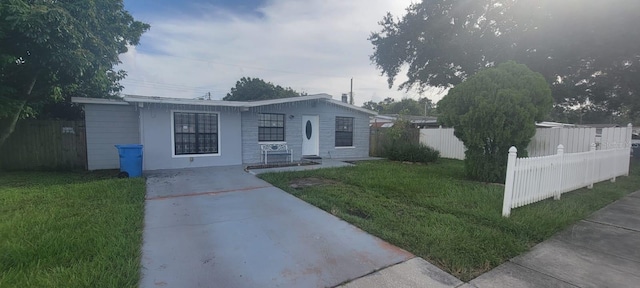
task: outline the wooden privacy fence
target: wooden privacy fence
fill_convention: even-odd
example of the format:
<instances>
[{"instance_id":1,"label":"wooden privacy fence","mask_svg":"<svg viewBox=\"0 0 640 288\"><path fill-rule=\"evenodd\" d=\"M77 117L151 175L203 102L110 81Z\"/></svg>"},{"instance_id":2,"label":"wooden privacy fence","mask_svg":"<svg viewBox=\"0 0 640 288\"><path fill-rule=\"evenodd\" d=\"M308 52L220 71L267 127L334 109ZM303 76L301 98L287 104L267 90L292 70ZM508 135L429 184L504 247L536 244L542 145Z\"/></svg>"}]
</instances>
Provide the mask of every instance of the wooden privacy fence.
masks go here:
<instances>
[{"instance_id":1,"label":"wooden privacy fence","mask_svg":"<svg viewBox=\"0 0 640 288\"><path fill-rule=\"evenodd\" d=\"M0 149L0 169L9 170L52 169L86 169L86 140L84 121L36 120L23 120L18 123L14 132Z\"/></svg>"},{"instance_id":2,"label":"wooden privacy fence","mask_svg":"<svg viewBox=\"0 0 640 288\"><path fill-rule=\"evenodd\" d=\"M585 152L589 151L591 143L596 143L598 150L602 150L620 148L624 145L630 145L631 123L628 127L610 128L603 128L599 135L596 128L537 128L536 133L527 147L528 155L533 157L538 156L546 156L556 154L556 149L559 144L563 144L565 153L570 153ZM463 143L454 134L454 128L437 128L433 129L420 129L420 142L441 152L441 157L455 159L464 160L465 156L465 148Z\"/></svg>"},{"instance_id":3,"label":"wooden privacy fence","mask_svg":"<svg viewBox=\"0 0 640 288\"><path fill-rule=\"evenodd\" d=\"M569 153L565 154L563 144L558 145L556 155L539 157L517 158L517 149L513 146L509 151L502 214L507 218L510 214L511 209L526 205L552 197L559 200L562 193L575 190L584 187L592 188L594 183L609 179L613 182L617 176L628 176L630 160L630 146L606 150L597 150L594 142L588 152Z\"/></svg>"}]
</instances>

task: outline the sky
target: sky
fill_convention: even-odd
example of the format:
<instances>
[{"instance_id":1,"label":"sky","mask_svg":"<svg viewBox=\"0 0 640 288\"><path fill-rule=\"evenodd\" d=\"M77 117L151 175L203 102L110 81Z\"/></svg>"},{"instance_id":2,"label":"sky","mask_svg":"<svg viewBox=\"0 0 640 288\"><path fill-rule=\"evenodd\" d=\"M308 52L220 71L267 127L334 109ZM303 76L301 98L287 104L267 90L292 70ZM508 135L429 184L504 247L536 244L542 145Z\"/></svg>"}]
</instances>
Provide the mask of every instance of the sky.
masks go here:
<instances>
[{"instance_id":1,"label":"sky","mask_svg":"<svg viewBox=\"0 0 640 288\"><path fill-rule=\"evenodd\" d=\"M380 29L378 23L388 11L399 17L414 0L227 0L222 1L216 0L124 0L125 7L136 19L151 24L151 29L142 36L140 44L121 56L122 64L117 67L128 72L128 77L120 83L125 87L123 94L185 98L195 98L211 92L211 99L222 99L241 77L256 77L272 83L310 94L327 93L340 100L341 94L349 92L352 77L355 104L359 105L370 100L377 102L389 97L399 100L403 98L419 99L420 95L415 91L398 91L397 86L404 77L399 77L394 87L389 89L386 80L370 61L369 57L373 52L373 46L367 39L372 32ZM423 95L437 101L442 96L427 92Z\"/></svg>"}]
</instances>

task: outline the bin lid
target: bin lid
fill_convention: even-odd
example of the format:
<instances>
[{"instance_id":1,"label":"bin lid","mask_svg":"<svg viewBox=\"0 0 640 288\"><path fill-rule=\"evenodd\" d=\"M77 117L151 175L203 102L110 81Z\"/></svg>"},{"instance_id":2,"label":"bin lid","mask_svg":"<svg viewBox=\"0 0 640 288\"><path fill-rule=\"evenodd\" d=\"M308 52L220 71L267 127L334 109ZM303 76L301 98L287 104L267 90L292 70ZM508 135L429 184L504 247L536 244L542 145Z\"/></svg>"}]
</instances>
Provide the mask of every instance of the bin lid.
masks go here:
<instances>
[{"instance_id":1,"label":"bin lid","mask_svg":"<svg viewBox=\"0 0 640 288\"><path fill-rule=\"evenodd\" d=\"M143 145L139 144L116 144L115 147L119 149L142 149Z\"/></svg>"}]
</instances>

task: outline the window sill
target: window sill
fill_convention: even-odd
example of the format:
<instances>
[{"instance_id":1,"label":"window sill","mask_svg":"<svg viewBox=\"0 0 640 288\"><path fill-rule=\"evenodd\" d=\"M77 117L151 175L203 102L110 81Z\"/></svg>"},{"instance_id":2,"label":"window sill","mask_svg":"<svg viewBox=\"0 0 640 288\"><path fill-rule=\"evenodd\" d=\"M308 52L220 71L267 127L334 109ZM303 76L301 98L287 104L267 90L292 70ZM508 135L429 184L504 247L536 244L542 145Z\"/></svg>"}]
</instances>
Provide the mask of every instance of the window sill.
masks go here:
<instances>
[{"instance_id":1,"label":"window sill","mask_svg":"<svg viewBox=\"0 0 640 288\"><path fill-rule=\"evenodd\" d=\"M265 145L272 144L287 144L287 142L285 141L259 141L258 144L267 144Z\"/></svg>"},{"instance_id":2,"label":"window sill","mask_svg":"<svg viewBox=\"0 0 640 288\"><path fill-rule=\"evenodd\" d=\"M354 146L343 146L339 147L335 147L335 149L353 149L357 147Z\"/></svg>"},{"instance_id":3,"label":"window sill","mask_svg":"<svg viewBox=\"0 0 640 288\"><path fill-rule=\"evenodd\" d=\"M189 158L194 157L192 158L207 157L213 157L220 156L220 153L215 153L217 154L186 154L176 155L172 155L172 158Z\"/></svg>"}]
</instances>

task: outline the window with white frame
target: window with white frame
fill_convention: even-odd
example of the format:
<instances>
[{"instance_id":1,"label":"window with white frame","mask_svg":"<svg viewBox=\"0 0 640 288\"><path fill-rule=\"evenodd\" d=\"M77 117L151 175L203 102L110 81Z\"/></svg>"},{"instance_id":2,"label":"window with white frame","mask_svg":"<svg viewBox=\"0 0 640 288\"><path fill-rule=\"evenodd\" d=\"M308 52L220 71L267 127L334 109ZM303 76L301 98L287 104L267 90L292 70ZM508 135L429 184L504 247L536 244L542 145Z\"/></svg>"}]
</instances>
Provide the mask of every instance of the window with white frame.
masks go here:
<instances>
[{"instance_id":1,"label":"window with white frame","mask_svg":"<svg viewBox=\"0 0 640 288\"><path fill-rule=\"evenodd\" d=\"M174 151L175 155L208 154L217 154L219 150L218 127L218 114L214 113L201 113L179 112L174 112Z\"/></svg>"},{"instance_id":2,"label":"window with white frame","mask_svg":"<svg viewBox=\"0 0 640 288\"><path fill-rule=\"evenodd\" d=\"M353 133L354 117L342 117L338 116L335 120L335 147L353 147Z\"/></svg>"},{"instance_id":3,"label":"window with white frame","mask_svg":"<svg viewBox=\"0 0 640 288\"><path fill-rule=\"evenodd\" d=\"M280 142L285 141L285 114L262 113L258 113L258 141L261 142L277 141Z\"/></svg>"}]
</instances>

